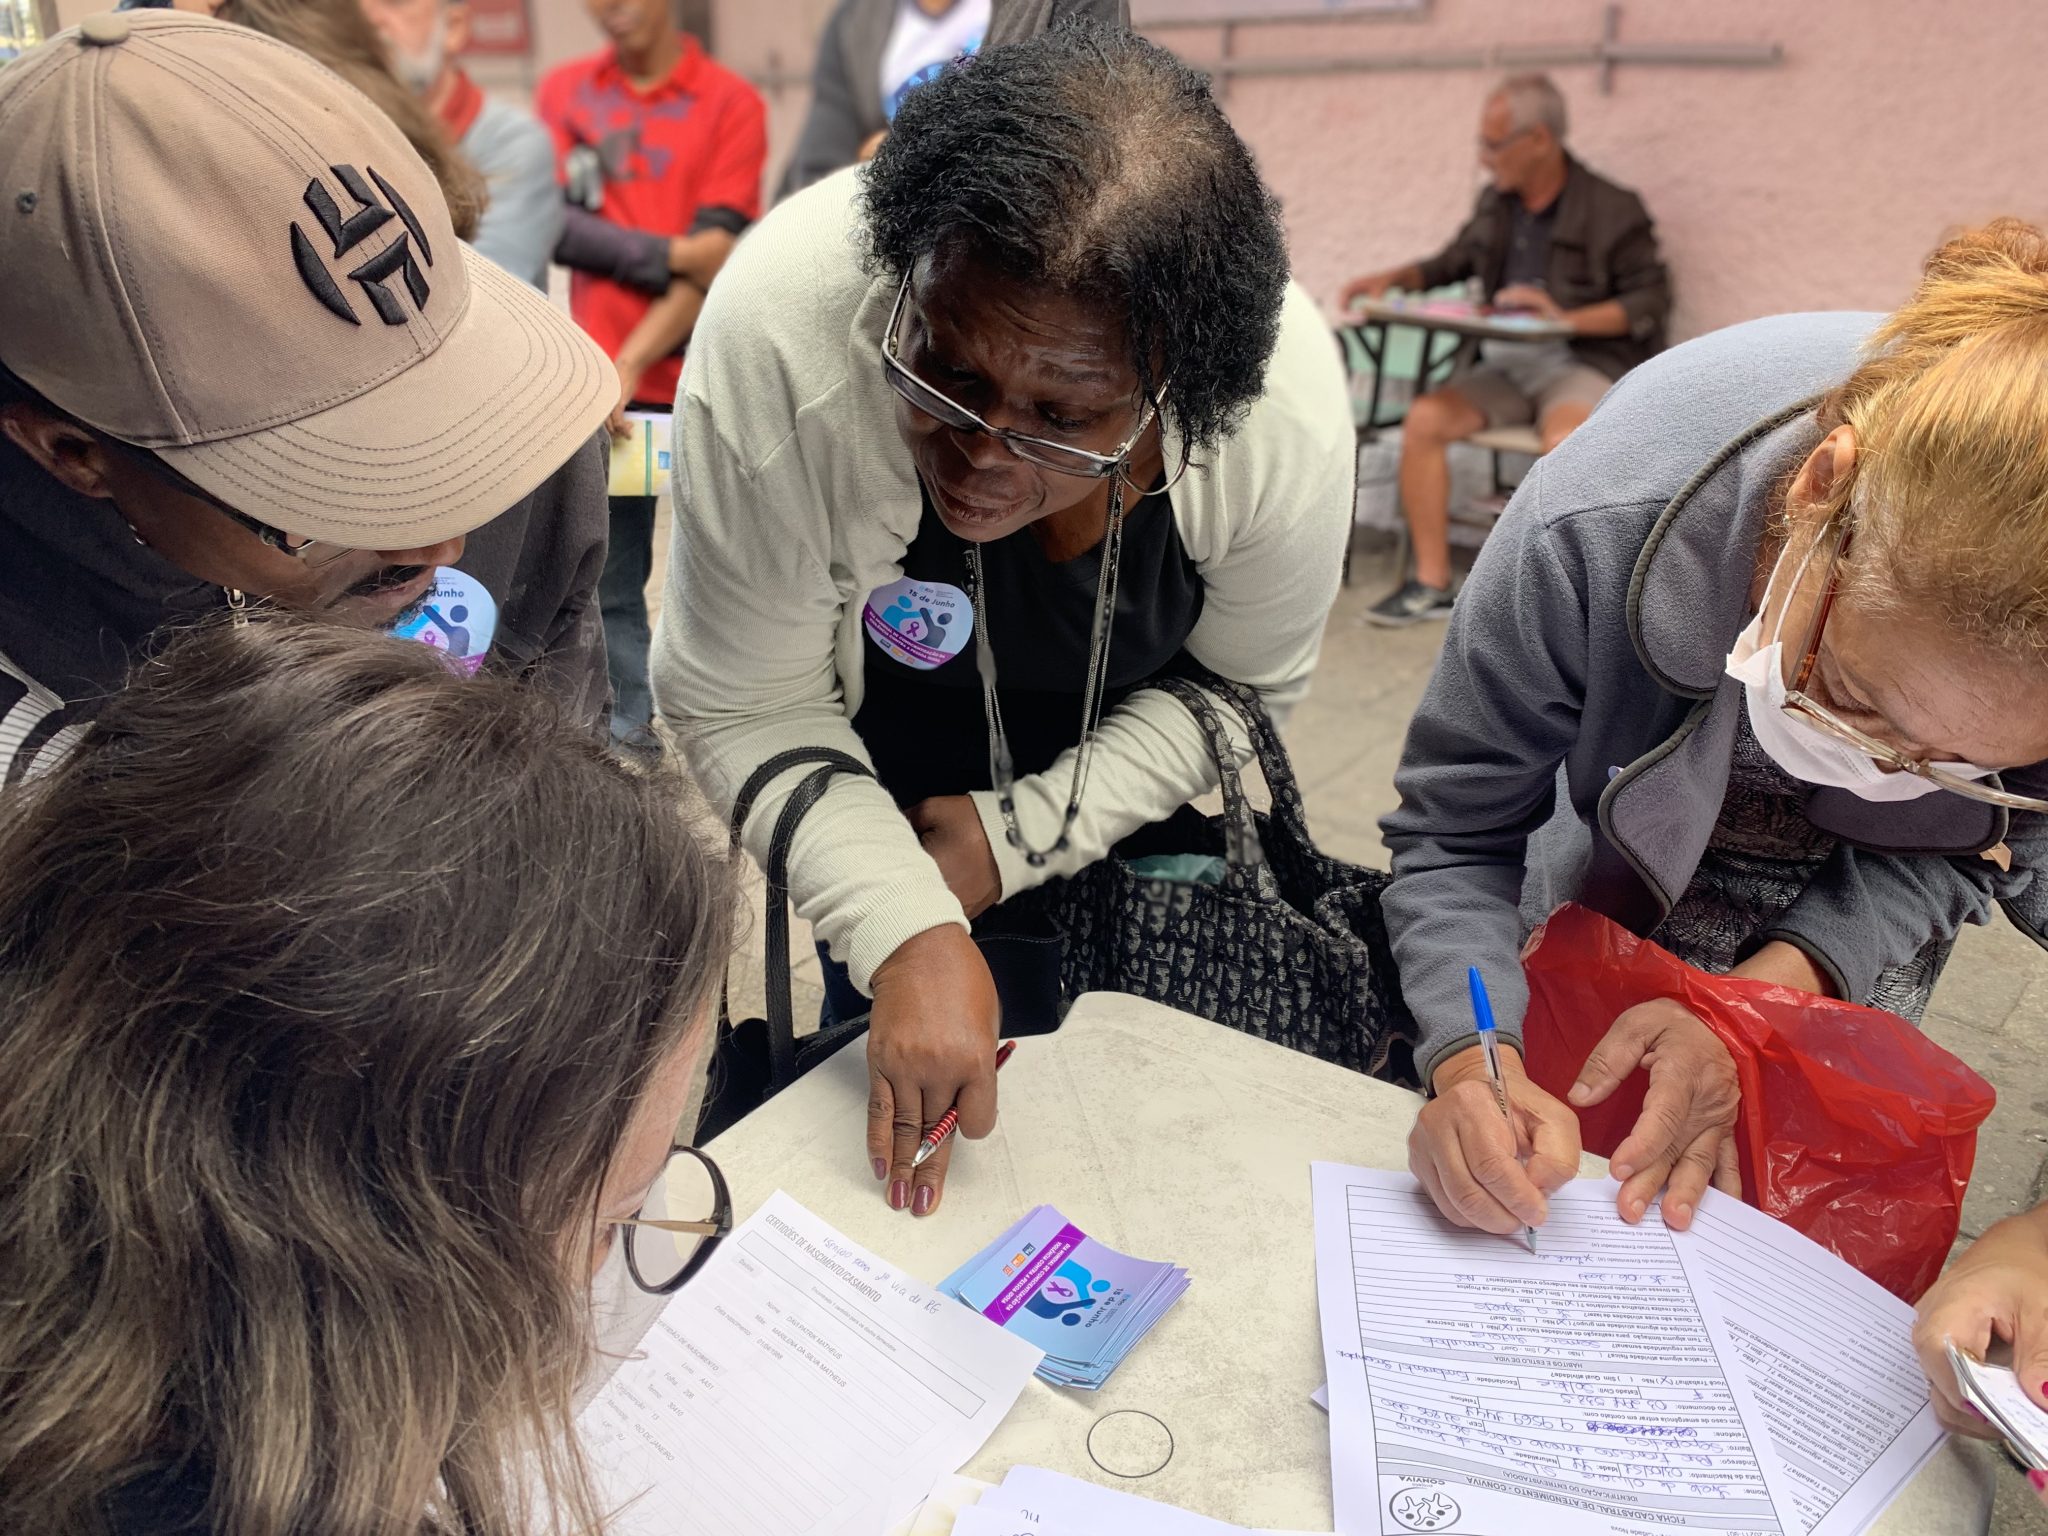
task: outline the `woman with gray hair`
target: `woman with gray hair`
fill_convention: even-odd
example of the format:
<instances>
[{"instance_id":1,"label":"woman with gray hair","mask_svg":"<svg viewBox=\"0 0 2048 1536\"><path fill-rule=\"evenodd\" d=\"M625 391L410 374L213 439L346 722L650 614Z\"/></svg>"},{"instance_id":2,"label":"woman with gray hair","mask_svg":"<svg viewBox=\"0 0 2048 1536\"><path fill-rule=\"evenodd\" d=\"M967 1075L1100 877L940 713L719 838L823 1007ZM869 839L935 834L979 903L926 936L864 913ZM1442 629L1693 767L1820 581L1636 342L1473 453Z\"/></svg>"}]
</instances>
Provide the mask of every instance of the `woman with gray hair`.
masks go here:
<instances>
[{"instance_id":1,"label":"woman with gray hair","mask_svg":"<svg viewBox=\"0 0 2048 1536\"><path fill-rule=\"evenodd\" d=\"M200 634L144 668L59 769L0 801L0 1403L0 1530L60 1536L286 1532L380 1536L587 1536L601 1527L571 1419L598 1360L593 1295L676 1288L730 1216L714 1169L672 1144L727 953L726 871L686 823L677 780L628 768L538 691L453 671L433 649L382 635L275 618ZM640 1224L657 1184L691 1231Z\"/></svg>"}]
</instances>

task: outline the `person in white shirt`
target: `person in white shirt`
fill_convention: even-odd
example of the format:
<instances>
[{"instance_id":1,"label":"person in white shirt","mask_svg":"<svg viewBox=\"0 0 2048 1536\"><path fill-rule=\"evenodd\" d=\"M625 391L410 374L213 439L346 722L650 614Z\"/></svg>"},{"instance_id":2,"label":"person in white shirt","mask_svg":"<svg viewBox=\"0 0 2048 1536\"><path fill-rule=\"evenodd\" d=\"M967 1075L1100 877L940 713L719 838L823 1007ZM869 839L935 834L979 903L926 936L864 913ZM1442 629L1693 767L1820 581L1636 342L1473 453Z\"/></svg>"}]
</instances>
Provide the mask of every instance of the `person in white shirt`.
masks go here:
<instances>
[{"instance_id":1,"label":"person in white shirt","mask_svg":"<svg viewBox=\"0 0 2048 1536\"><path fill-rule=\"evenodd\" d=\"M809 109L777 194L784 198L842 168L872 158L909 90L930 80L948 64L988 46L1024 40L1073 17L1121 27L1129 23L1128 0L839 0L818 41Z\"/></svg>"},{"instance_id":2,"label":"person in white shirt","mask_svg":"<svg viewBox=\"0 0 2048 1536\"><path fill-rule=\"evenodd\" d=\"M1355 443L1338 357L1312 303L1290 283L1277 206L1199 75L1156 46L1121 31L1066 25L1025 43L989 48L910 95L874 162L815 186L774 211L735 253L704 311L677 401L678 514L652 676L658 714L685 744L711 798L727 807L753 770L788 748L834 747L872 761L880 782L841 778L803 820L790 857L790 889L830 952L828 1007L842 1017L871 1007L869 1158L892 1206L925 1215L939 1201L947 1151L911 1170L917 1138L957 1100L967 1136L985 1135L995 1121L996 990L967 925L1022 891L1099 859L1126 835L1172 816L1214 783L1203 733L1183 704L1145 684L1190 660L1287 705L1304 691L1337 582L1353 498ZM758 858L798 769L757 799L744 838ZM1113 624L1098 606L1105 579L1116 584Z\"/></svg>"}]
</instances>

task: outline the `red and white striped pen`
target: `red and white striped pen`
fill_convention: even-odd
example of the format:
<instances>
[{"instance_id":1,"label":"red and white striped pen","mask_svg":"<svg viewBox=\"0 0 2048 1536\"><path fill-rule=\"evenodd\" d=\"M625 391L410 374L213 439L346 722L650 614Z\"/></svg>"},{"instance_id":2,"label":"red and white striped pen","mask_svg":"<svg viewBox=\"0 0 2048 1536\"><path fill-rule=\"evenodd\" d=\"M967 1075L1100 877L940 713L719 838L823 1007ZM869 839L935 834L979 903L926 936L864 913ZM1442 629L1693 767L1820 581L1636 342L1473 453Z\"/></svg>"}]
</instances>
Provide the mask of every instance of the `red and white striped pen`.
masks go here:
<instances>
[{"instance_id":1,"label":"red and white striped pen","mask_svg":"<svg viewBox=\"0 0 2048 1536\"><path fill-rule=\"evenodd\" d=\"M959 1108L955 1105L947 1110L926 1134L913 1158L913 1168L921 1166L956 1129L959 1119ZM1005 1041L999 1046L994 1067L999 1071L1015 1050L1015 1041Z\"/></svg>"}]
</instances>

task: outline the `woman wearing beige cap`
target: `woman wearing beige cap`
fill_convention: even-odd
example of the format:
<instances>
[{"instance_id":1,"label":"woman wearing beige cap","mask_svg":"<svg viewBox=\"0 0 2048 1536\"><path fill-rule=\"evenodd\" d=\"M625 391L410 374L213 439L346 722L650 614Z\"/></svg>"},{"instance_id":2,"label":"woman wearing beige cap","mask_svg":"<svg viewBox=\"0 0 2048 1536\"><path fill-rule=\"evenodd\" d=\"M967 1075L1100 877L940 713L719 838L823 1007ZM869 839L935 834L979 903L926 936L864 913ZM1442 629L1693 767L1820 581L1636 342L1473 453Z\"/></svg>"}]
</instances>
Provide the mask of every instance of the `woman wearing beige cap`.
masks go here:
<instances>
[{"instance_id":1,"label":"woman wearing beige cap","mask_svg":"<svg viewBox=\"0 0 2048 1536\"><path fill-rule=\"evenodd\" d=\"M606 358L540 295L459 244L436 179L380 109L303 54L250 30L173 9L95 15L0 72L0 545L0 779L49 761L165 623L239 605L291 608L349 624L387 625L457 563L498 609L489 665L554 686L595 724L605 713L604 655L592 595L605 540L604 462L597 438L617 385Z\"/></svg>"}]
</instances>

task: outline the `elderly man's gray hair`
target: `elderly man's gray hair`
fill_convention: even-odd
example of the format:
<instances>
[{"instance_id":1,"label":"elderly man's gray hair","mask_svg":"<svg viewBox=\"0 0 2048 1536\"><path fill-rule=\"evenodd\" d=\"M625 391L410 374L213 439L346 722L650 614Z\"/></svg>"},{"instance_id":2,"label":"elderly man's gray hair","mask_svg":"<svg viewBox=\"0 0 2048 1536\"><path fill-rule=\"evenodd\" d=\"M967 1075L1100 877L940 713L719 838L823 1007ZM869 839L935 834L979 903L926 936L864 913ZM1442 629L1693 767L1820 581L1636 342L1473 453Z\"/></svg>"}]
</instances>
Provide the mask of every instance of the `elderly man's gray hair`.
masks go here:
<instances>
[{"instance_id":1,"label":"elderly man's gray hair","mask_svg":"<svg viewBox=\"0 0 2048 1536\"><path fill-rule=\"evenodd\" d=\"M1548 128L1554 138L1563 144L1567 127L1566 107L1563 96L1550 78L1543 73L1525 73L1508 76L1491 94L1508 102L1515 129L1519 131L1540 125Z\"/></svg>"}]
</instances>

